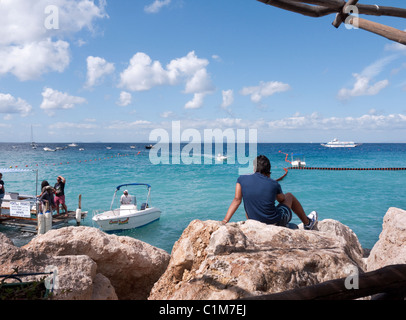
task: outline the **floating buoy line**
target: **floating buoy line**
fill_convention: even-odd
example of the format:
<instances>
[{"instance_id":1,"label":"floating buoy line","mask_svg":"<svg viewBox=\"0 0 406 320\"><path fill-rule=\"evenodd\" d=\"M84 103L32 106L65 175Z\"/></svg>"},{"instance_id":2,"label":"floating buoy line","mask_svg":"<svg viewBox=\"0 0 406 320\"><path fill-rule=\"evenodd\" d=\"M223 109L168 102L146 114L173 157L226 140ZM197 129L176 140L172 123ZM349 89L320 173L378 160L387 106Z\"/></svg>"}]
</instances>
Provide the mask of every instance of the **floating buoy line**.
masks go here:
<instances>
[{"instance_id":1,"label":"floating buoy line","mask_svg":"<svg viewBox=\"0 0 406 320\"><path fill-rule=\"evenodd\" d=\"M122 154L118 153L118 154L106 157L98 157L89 159L77 160L73 161L57 162L44 163L40 163L21 165L9 166L9 168L27 168L31 167L48 166L46 167L53 166L58 166L76 164L83 164L95 162L98 162L106 160L110 160L115 158L128 157L133 155L127 154ZM140 150L135 156L141 155L141 151Z\"/></svg>"},{"instance_id":2,"label":"floating buoy line","mask_svg":"<svg viewBox=\"0 0 406 320\"><path fill-rule=\"evenodd\" d=\"M289 170L313 170L334 171L406 171L406 167L393 167L371 168L355 168L335 167L290 167L286 168L282 168L285 172L286 173L275 181L280 181L284 179L287 175ZM285 160L286 163L293 164L288 159L289 154L279 151L279 153L282 153L286 155Z\"/></svg>"}]
</instances>

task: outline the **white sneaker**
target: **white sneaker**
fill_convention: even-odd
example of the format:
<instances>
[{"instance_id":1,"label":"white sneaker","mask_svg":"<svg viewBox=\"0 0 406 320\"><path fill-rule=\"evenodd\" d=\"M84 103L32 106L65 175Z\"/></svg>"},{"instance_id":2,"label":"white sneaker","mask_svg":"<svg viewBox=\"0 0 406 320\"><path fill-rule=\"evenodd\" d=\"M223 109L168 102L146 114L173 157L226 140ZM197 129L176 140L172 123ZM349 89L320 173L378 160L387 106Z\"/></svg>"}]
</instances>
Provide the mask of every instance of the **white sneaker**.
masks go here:
<instances>
[{"instance_id":1,"label":"white sneaker","mask_svg":"<svg viewBox=\"0 0 406 320\"><path fill-rule=\"evenodd\" d=\"M312 230L316 224L318 220L318 215L316 211L312 211L308 216L309 220L310 220L309 224L305 225L304 224L304 229L308 230Z\"/></svg>"}]
</instances>

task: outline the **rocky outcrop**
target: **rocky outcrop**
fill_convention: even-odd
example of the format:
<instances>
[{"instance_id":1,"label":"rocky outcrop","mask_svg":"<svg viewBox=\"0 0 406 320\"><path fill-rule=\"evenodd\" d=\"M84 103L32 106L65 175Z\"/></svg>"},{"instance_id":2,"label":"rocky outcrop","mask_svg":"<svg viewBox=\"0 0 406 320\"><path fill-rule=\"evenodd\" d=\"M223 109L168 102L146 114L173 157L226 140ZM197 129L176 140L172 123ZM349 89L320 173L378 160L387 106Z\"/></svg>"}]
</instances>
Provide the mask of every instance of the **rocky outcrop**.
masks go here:
<instances>
[{"instance_id":1,"label":"rocky outcrop","mask_svg":"<svg viewBox=\"0 0 406 320\"><path fill-rule=\"evenodd\" d=\"M166 271L152 289L149 299L165 300L170 299L180 300L225 299L234 299L283 291L348 276L356 269L364 269L362 255L363 251L356 236L349 228L334 220L326 220L319 222L318 231L296 230L267 225L252 220L224 225L220 222L195 220L188 227L174 246L170 262Z\"/></svg>"},{"instance_id":2,"label":"rocky outcrop","mask_svg":"<svg viewBox=\"0 0 406 320\"><path fill-rule=\"evenodd\" d=\"M207 300L236 299L280 292L353 275L355 271L370 271L392 264L406 264L406 211L390 207L384 218L382 233L379 240L371 251L368 259L363 258L363 251L356 235L346 226L337 221L328 219L319 222L316 230L308 231L300 227L296 230L267 225L251 220L226 225L216 221L192 221L175 244L171 256L164 251L132 238L106 234L98 229L87 227L70 227L51 231L35 238L26 246L19 248L0 232L0 274L10 274L16 268L20 272L43 272L51 267L58 271L58 289L53 299L80 300L148 299L163 300L171 299L182 300Z\"/></svg>"},{"instance_id":3,"label":"rocky outcrop","mask_svg":"<svg viewBox=\"0 0 406 320\"><path fill-rule=\"evenodd\" d=\"M0 272L4 274L11 273L14 267L19 266L19 272L43 272L47 266L53 265L58 268L59 289L56 296L57 299L146 299L153 285L166 269L170 256L165 251L133 238L107 234L95 228L87 227L70 227L50 231L44 235L38 236L27 245L22 248L15 248L10 241L5 241L1 249L1 263ZM70 291L69 295L61 294Z\"/></svg>"},{"instance_id":4,"label":"rocky outcrop","mask_svg":"<svg viewBox=\"0 0 406 320\"><path fill-rule=\"evenodd\" d=\"M41 273L51 271L47 268L57 268L58 272L58 285L60 293L56 298L70 300L87 300L91 299L94 292L94 286L97 274L96 270L97 268L96 264L93 260L86 256L81 255L65 256L51 256L45 255L40 252L35 252L21 248L15 247L7 237L0 233L0 274L10 274L16 271L19 273ZM24 277L22 281L38 281L45 276L38 277ZM104 299L109 298L100 292L96 294Z\"/></svg>"},{"instance_id":5,"label":"rocky outcrop","mask_svg":"<svg viewBox=\"0 0 406 320\"><path fill-rule=\"evenodd\" d=\"M373 247L367 260L367 271L372 271L388 265L401 264L406 264L406 211L398 208L390 208L387 212L383 220L383 225L381 234L380 234L378 242Z\"/></svg>"}]
</instances>

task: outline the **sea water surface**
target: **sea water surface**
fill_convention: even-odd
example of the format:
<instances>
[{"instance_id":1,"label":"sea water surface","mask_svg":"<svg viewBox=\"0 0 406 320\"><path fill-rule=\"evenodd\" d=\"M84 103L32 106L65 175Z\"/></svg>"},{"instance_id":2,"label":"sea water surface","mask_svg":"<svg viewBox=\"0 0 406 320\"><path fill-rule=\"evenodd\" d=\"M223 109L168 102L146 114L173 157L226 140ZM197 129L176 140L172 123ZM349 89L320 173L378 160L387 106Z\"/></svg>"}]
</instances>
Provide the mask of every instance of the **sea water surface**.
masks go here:
<instances>
[{"instance_id":1,"label":"sea water surface","mask_svg":"<svg viewBox=\"0 0 406 320\"><path fill-rule=\"evenodd\" d=\"M0 143L0 168L17 168L38 170L39 183L45 179L52 185L56 183L56 178L59 174L66 178L65 190L67 205L70 210L77 210L79 195L82 195L82 211L88 211L88 215L81 225L94 226L91 219L94 210L109 210L116 186L128 183L149 183L152 187L150 205L160 208L162 212L160 220L141 228L121 232L117 234L133 237L165 250L170 253L174 244L192 220L222 220L234 196L235 184L241 168L252 167L246 164L215 161L216 153L214 146L212 152L200 154L201 164L173 163L172 158L180 155L170 153L169 164L152 164L144 143L78 143L78 147L70 147L54 152L45 152L42 147L66 147L68 144L40 144L37 149L32 149L30 144ZM316 209L320 219L335 219L350 227L356 234L364 248L372 248L379 237L384 216L389 207L406 208L406 171L338 171L290 170L288 174L280 183L284 192L292 192L301 202L307 214ZM302 153L308 166L315 167L367 168L384 167L406 167L406 144L364 144L356 148L330 149L317 144L285 144L265 143L257 145L257 153L268 156L272 164L272 178L277 179L284 174L283 168L288 167L284 153ZM6 191L36 194L35 172L21 173L3 173ZM20 235L0 225L0 231L10 236L17 245L22 245L29 241L28 235ZM242 204L230 222L246 220ZM138 189L137 200L139 204L146 200L146 189ZM299 219L295 216L292 222L299 224ZM182 143L181 150L186 146Z\"/></svg>"}]
</instances>

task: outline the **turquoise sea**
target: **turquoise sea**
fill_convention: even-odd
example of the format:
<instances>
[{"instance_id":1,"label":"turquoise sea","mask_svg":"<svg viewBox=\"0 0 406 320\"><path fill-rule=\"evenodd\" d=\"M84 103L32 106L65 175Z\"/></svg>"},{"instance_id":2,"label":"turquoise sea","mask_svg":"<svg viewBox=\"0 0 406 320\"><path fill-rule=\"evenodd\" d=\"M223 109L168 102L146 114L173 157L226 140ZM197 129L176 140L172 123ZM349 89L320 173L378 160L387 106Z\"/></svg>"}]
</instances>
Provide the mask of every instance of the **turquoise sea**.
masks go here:
<instances>
[{"instance_id":1,"label":"turquoise sea","mask_svg":"<svg viewBox=\"0 0 406 320\"><path fill-rule=\"evenodd\" d=\"M69 209L76 210L78 202L78 195L82 194L82 210L90 212L82 225L92 226L92 214L94 210L108 210L116 186L127 183L149 183L152 187L151 204L161 209L162 213L160 220L141 228L118 233L141 240L170 252L183 231L192 220L222 220L234 196L235 185L240 169L249 166L246 164L219 162L214 159L216 154L213 146L213 153L200 154L202 164L173 164L172 157L179 155L169 154L170 164L152 164L144 143L78 143L78 147L71 147L53 152L43 152L43 147L64 147L68 144L39 144L38 149L32 149L29 143L0 143L0 168L38 169L39 182L47 179L53 186L59 174L67 179L65 192ZM347 225L356 233L363 247L372 248L380 235L384 214L392 206L406 209L406 171L307 171L290 170L285 179L280 182L284 192L292 192L301 202L306 212L318 211L320 220L329 218L338 220ZM307 144L264 144L257 145L258 154L269 156L272 164L272 178L276 179L284 174L283 168L290 166L285 161L285 153L300 153L304 155L307 165L313 167L349 167L353 168L394 167L406 167L406 144L366 144L350 149L328 149L317 143ZM6 190L35 195L35 173L3 173ZM0 226L0 231L12 236L16 245L22 245L30 239L26 235L18 236L7 228ZM242 204L231 221L246 220ZM140 204L147 195L142 188L136 197ZM299 219L295 216L292 222L299 223Z\"/></svg>"}]
</instances>

